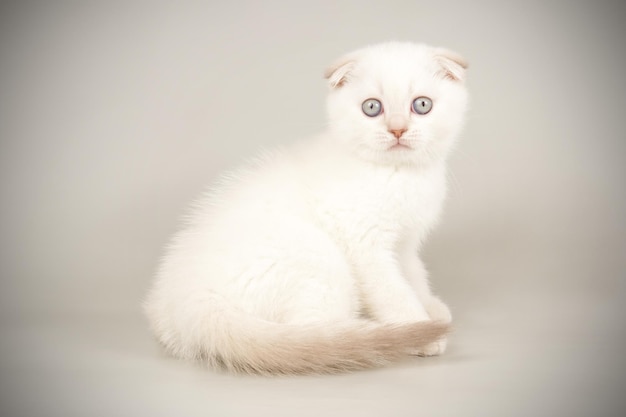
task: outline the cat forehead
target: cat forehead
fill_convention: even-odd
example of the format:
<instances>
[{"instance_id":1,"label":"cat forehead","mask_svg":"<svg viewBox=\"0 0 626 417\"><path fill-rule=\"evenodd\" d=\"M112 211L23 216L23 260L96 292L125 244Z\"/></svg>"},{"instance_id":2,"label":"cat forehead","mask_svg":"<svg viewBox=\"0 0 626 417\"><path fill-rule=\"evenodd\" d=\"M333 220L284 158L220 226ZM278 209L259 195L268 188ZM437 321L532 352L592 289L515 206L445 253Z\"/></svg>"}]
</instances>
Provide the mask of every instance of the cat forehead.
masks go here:
<instances>
[{"instance_id":1,"label":"cat forehead","mask_svg":"<svg viewBox=\"0 0 626 417\"><path fill-rule=\"evenodd\" d=\"M365 51L355 62L361 62L364 69L370 70L374 73L395 74L399 76L414 77L427 75L431 76L436 72L438 65L435 57L436 53L434 48L420 44L397 44L387 45L383 44Z\"/></svg>"},{"instance_id":2,"label":"cat forehead","mask_svg":"<svg viewBox=\"0 0 626 417\"><path fill-rule=\"evenodd\" d=\"M385 56L368 56L356 61L353 67L352 74L355 81L360 79L369 80L376 80L381 83L402 84L431 80L437 69L432 60L427 56L410 56L394 54L390 54Z\"/></svg>"},{"instance_id":3,"label":"cat forehead","mask_svg":"<svg viewBox=\"0 0 626 417\"><path fill-rule=\"evenodd\" d=\"M358 91L389 95L389 99L394 96L399 97L412 94L417 90L431 89L436 79L435 75L437 71L436 66L430 62L429 57L412 57L417 59L411 59L405 55L390 55L383 58L374 56L360 60L355 64L350 77L352 81L345 86L347 90Z\"/></svg>"}]
</instances>

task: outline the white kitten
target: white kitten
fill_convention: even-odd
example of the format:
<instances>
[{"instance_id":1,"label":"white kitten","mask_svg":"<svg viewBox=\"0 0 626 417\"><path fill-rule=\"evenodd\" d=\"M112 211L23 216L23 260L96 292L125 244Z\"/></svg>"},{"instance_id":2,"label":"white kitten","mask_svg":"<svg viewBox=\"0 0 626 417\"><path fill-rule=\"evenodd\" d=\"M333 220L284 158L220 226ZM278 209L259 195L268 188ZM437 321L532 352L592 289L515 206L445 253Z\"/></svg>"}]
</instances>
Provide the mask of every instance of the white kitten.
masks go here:
<instances>
[{"instance_id":1,"label":"white kitten","mask_svg":"<svg viewBox=\"0 0 626 417\"><path fill-rule=\"evenodd\" d=\"M325 72L330 84L328 106L330 129L316 138L268 156L227 177L212 193L198 202L184 229L173 238L144 306L155 335L174 356L205 360L212 366L243 372L274 374L291 373L326 373L376 366L410 354L431 355L442 353L451 317L448 308L432 294L418 252L423 239L436 222L445 192L445 159L462 124L467 100L464 78L466 65L462 58L446 50L407 43L387 43L358 50L342 58Z\"/></svg>"}]
</instances>

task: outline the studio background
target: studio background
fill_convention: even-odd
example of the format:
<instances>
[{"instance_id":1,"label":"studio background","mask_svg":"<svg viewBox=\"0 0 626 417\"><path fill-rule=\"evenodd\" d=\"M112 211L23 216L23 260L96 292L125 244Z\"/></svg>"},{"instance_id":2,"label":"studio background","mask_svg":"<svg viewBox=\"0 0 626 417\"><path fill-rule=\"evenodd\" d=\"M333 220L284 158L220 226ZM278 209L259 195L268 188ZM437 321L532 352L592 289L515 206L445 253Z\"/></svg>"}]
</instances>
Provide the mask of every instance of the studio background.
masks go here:
<instances>
[{"instance_id":1,"label":"studio background","mask_svg":"<svg viewBox=\"0 0 626 417\"><path fill-rule=\"evenodd\" d=\"M2 2L0 17L0 416L142 415L405 416L624 416L626 279L626 80L626 6L620 1L428 2L416 1L232 2ZM149 333L139 307L163 248L189 203L220 173L262 150L303 138L324 129L326 84L321 75L326 66L344 53L362 46L386 40L407 40L444 46L460 53L470 62L467 82L472 102L466 127L450 163L451 188L442 223L428 241L424 254L436 292L451 306L456 322L448 353L441 357L405 362L388 368L332 377L264 378L227 376L165 357Z\"/></svg>"}]
</instances>

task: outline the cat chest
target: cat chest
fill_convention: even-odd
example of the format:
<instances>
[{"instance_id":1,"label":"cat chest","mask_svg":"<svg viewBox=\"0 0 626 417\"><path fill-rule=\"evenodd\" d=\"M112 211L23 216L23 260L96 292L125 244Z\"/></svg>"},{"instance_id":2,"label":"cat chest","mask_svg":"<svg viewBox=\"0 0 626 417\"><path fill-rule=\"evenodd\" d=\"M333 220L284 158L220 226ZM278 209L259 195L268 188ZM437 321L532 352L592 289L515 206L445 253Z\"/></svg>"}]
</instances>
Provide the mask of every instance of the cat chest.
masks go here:
<instances>
[{"instance_id":1,"label":"cat chest","mask_svg":"<svg viewBox=\"0 0 626 417\"><path fill-rule=\"evenodd\" d=\"M400 237L410 231L417 232L428 229L437 218L445 192L444 182L434 179L417 178L407 175L396 174L384 176L366 176L343 181L337 181L328 191L326 195L318 200L317 215L319 221L328 229L352 238L363 239L366 235L375 239Z\"/></svg>"}]
</instances>

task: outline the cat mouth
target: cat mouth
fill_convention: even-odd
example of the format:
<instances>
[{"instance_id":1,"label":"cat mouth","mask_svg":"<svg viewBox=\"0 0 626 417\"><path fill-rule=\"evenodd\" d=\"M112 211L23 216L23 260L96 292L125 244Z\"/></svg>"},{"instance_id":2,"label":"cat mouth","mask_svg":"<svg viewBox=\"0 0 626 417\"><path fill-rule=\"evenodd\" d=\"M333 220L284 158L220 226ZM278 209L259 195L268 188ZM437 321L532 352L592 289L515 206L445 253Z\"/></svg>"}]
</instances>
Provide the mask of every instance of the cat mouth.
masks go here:
<instances>
[{"instance_id":1,"label":"cat mouth","mask_svg":"<svg viewBox=\"0 0 626 417\"><path fill-rule=\"evenodd\" d=\"M409 150L413 148L406 143L398 142L392 145L387 148L389 150Z\"/></svg>"}]
</instances>

